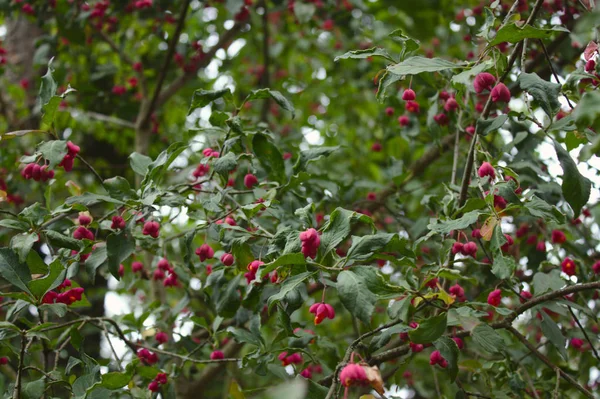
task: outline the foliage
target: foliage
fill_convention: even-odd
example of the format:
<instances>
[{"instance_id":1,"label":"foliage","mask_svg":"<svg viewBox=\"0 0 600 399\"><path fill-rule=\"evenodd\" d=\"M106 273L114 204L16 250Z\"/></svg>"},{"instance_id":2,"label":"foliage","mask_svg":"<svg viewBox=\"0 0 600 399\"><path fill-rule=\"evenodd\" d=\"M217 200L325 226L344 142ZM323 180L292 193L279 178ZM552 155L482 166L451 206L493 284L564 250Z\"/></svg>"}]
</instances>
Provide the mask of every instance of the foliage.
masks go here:
<instances>
[{"instance_id":1,"label":"foliage","mask_svg":"<svg viewBox=\"0 0 600 399\"><path fill-rule=\"evenodd\" d=\"M0 46L0 216L0 389L8 397L261 398L410 397L593 397L598 394L599 299L598 210L599 101L598 7L588 1L453 2L434 0L416 2L342 0L112 1L0 1L5 38Z\"/></svg>"}]
</instances>

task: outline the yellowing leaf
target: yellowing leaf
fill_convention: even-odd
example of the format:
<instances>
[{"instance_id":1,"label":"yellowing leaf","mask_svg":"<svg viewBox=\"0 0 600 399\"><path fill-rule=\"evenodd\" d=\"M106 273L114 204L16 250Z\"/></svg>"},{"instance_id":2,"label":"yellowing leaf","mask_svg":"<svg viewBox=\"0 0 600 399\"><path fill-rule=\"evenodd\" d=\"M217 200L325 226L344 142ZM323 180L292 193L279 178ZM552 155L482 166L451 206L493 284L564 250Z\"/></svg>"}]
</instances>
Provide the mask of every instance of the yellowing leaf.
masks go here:
<instances>
[{"instance_id":1,"label":"yellowing leaf","mask_svg":"<svg viewBox=\"0 0 600 399\"><path fill-rule=\"evenodd\" d=\"M229 397L235 399L245 399L245 396L242 391L239 385L236 381L232 381L229 388Z\"/></svg>"},{"instance_id":2,"label":"yellowing leaf","mask_svg":"<svg viewBox=\"0 0 600 399\"><path fill-rule=\"evenodd\" d=\"M71 180L69 180L65 185L68 189L71 195L74 196L80 196L82 192L81 189L81 187Z\"/></svg>"},{"instance_id":3,"label":"yellowing leaf","mask_svg":"<svg viewBox=\"0 0 600 399\"><path fill-rule=\"evenodd\" d=\"M385 391L381 374L377 366L369 366L361 365L365 371L368 380L372 388L377 392L382 395L386 392Z\"/></svg>"},{"instance_id":4,"label":"yellowing leaf","mask_svg":"<svg viewBox=\"0 0 600 399\"><path fill-rule=\"evenodd\" d=\"M484 222L484 224L480 230L483 239L487 241L490 241L495 227L496 226L498 221L495 217L491 216Z\"/></svg>"},{"instance_id":5,"label":"yellowing leaf","mask_svg":"<svg viewBox=\"0 0 600 399\"><path fill-rule=\"evenodd\" d=\"M6 200L7 196L7 195L6 191L0 190L0 202L4 202Z\"/></svg>"}]
</instances>

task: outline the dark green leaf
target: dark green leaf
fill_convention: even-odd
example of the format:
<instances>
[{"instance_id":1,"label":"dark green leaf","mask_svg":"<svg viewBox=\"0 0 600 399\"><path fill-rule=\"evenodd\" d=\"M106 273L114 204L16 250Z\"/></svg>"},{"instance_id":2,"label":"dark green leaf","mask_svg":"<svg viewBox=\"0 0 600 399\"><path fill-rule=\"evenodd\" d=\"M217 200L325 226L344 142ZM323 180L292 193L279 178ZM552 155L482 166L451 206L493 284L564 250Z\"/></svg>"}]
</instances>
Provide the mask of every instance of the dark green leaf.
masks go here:
<instances>
[{"instance_id":1,"label":"dark green leaf","mask_svg":"<svg viewBox=\"0 0 600 399\"><path fill-rule=\"evenodd\" d=\"M111 203L119 205L124 205L125 203L119 200L109 197L111 196L101 195L88 192L81 195L67 198L65 202L67 205L80 204L87 207L100 203L104 202Z\"/></svg>"},{"instance_id":2,"label":"dark green leaf","mask_svg":"<svg viewBox=\"0 0 600 399\"><path fill-rule=\"evenodd\" d=\"M501 128L508 119L508 115L504 114L495 118L487 119L481 119L481 118L477 120L476 129L477 134L484 136Z\"/></svg>"},{"instance_id":3,"label":"dark green leaf","mask_svg":"<svg viewBox=\"0 0 600 399\"><path fill-rule=\"evenodd\" d=\"M28 287L31 277L29 270L27 266L19 262L18 257L11 248L0 248L0 276L16 287L27 293L32 294Z\"/></svg>"},{"instance_id":4,"label":"dark green leaf","mask_svg":"<svg viewBox=\"0 0 600 399\"><path fill-rule=\"evenodd\" d=\"M278 91L273 90L266 88L251 91L244 101L244 103L257 99L266 99L270 98L276 102L279 106L288 111L292 114L292 118L296 117L295 116L295 110L291 102L284 96Z\"/></svg>"},{"instance_id":5,"label":"dark green leaf","mask_svg":"<svg viewBox=\"0 0 600 399\"><path fill-rule=\"evenodd\" d=\"M133 375L131 372L109 372L102 375L102 386L110 390L113 390L121 388L127 385L131 379Z\"/></svg>"},{"instance_id":6,"label":"dark green leaf","mask_svg":"<svg viewBox=\"0 0 600 399\"><path fill-rule=\"evenodd\" d=\"M137 198L135 191L131 187L128 181L124 178L120 176L116 176L111 178L104 180L104 186L108 192L111 197L121 201L125 201L129 199Z\"/></svg>"},{"instance_id":7,"label":"dark green leaf","mask_svg":"<svg viewBox=\"0 0 600 399\"><path fill-rule=\"evenodd\" d=\"M53 77L54 70L51 65L52 60L50 60L46 74L42 78L39 94L39 99L41 107L42 106L46 105L55 94L58 86Z\"/></svg>"},{"instance_id":8,"label":"dark green leaf","mask_svg":"<svg viewBox=\"0 0 600 399\"><path fill-rule=\"evenodd\" d=\"M372 219L366 215L338 207L331 213L328 221L324 227L321 237L321 247L324 254L334 249L343 241L348 237L351 231L351 225L356 222L360 221L370 225L373 231L374 229L374 225Z\"/></svg>"},{"instance_id":9,"label":"dark green leaf","mask_svg":"<svg viewBox=\"0 0 600 399\"><path fill-rule=\"evenodd\" d=\"M256 134L253 139L252 144L253 150L262 166L268 171L270 176L274 176L275 180L283 184L286 178L285 173L285 164L282 155L277 147L272 142L269 137L263 134Z\"/></svg>"},{"instance_id":10,"label":"dark green leaf","mask_svg":"<svg viewBox=\"0 0 600 399\"><path fill-rule=\"evenodd\" d=\"M238 292L239 286L240 281L242 277L242 274L238 274L238 275L228 282L227 286L219 294L218 300L216 304L216 309L219 316L226 317L232 317L240 306L240 297Z\"/></svg>"},{"instance_id":11,"label":"dark green leaf","mask_svg":"<svg viewBox=\"0 0 600 399\"><path fill-rule=\"evenodd\" d=\"M38 234L36 233L24 233L13 236L10 243L11 248L13 249L18 256L20 262L25 262L29 253L33 246L39 239Z\"/></svg>"},{"instance_id":12,"label":"dark green leaf","mask_svg":"<svg viewBox=\"0 0 600 399\"><path fill-rule=\"evenodd\" d=\"M474 328L471 334L474 342L478 344L481 348L488 352L492 353L496 353L502 351L505 346L504 341L502 338L493 328L486 324L480 324Z\"/></svg>"},{"instance_id":13,"label":"dark green leaf","mask_svg":"<svg viewBox=\"0 0 600 399\"><path fill-rule=\"evenodd\" d=\"M284 299L285 296L290 292L296 289L299 285L304 283L307 279L314 274L310 272L304 272L297 275L291 277L285 280L281 286L280 291L276 294L269 297L267 302L269 309L276 303Z\"/></svg>"},{"instance_id":14,"label":"dark green leaf","mask_svg":"<svg viewBox=\"0 0 600 399\"><path fill-rule=\"evenodd\" d=\"M287 253L289 254L284 254L273 261L262 266L259 271L260 273L260 277L263 278L272 271L281 266L290 265L304 265L306 261L304 255L301 253Z\"/></svg>"},{"instance_id":15,"label":"dark green leaf","mask_svg":"<svg viewBox=\"0 0 600 399\"><path fill-rule=\"evenodd\" d=\"M542 319L541 326L542 331L544 335L556 348L559 352L563 359L568 360L566 349L566 339L561 330L558 326L548 315L544 314Z\"/></svg>"},{"instance_id":16,"label":"dark green leaf","mask_svg":"<svg viewBox=\"0 0 600 399\"><path fill-rule=\"evenodd\" d=\"M552 118L557 113L560 108L560 103L558 99L561 91L561 85L556 83L549 82L544 80L534 73L521 73L517 80L520 88L532 95L549 117Z\"/></svg>"},{"instance_id":17,"label":"dark green leaf","mask_svg":"<svg viewBox=\"0 0 600 399\"><path fill-rule=\"evenodd\" d=\"M600 92L596 91L589 91L584 94L572 114L576 124L581 130L589 127L597 132L600 131Z\"/></svg>"},{"instance_id":18,"label":"dark green leaf","mask_svg":"<svg viewBox=\"0 0 600 399\"><path fill-rule=\"evenodd\" d=\"M228 173L236 168L237 164L237 159L233 153L230 152L219 158L213 162L213 168L214 172L218 173L223 176L226 177Z\"/></svg>"},{"instance_id":19,"label":"dark green leaf","mask_svg":"<svg viewBox=\"0 0 600 399\"><path fill-rule=\"evenodd\" d=\"M410 331L409 332L410 341L418 344L427 344L433 342L442 336L446 329L447 325L447 312L439 315L431 317L419 323L419 327Z\"/></svg>"},{"instance_id":20,"label":"dark green leaf","mask_svg":"<svg viewBox=\"0 0 600 399\"><path fill-rule=\"evenodd\" d=\"M49 266L49 273L45 276L41 278L34 280L30 281L28 285L33 295L37 298L42 298L45 293L57 287L63 282L66 276L66 269L59 260L54 260Z\"/></svg>"},{"instance_id":21,"label":"dark green leaf","mask_svg":"<svg viewBox=\"0 0 600 399\"><path fill-rule=\"evenodd\" d=\"M565 217L556 207L549 204L545 201L534 195L531 200L525 203L525 208L532 216L556 223L557 224L565 224Z\"/></svg>"},{"instance_id":22,"label":"dark green leaf","mask_svg":"<svg viewBox=\"0 0 600 399\"><path fill-rule=\"evenodd\" d=\"M53 230L44 230L43 233L47 237L50 244L56 247L69 249L79 251L83 248L84 245L82 241L69 237L58 232Z\"/></svg>"},{"instance_id":23,"label":"dark green leaf","mask_svg":"<svg viewBox=\"0 0 600 399\"><path fill-rule=\"evenodd\" d=\"M53 140L41 144L38 149L42 156L49 162L48 169L54 169L62 160L67 153L67 142L62 140Z\"/></svg>"},{"instance_id":24,"label":"dark green leaf","mask_svg":"<svg viewBox=\"0 0 600 399\"><path fill-rule=\"evenodd\" d=\"M460 219L442 221L436 220L428 225L427 227L431 230L436 233L443 234L447 234L451 231L456 230L460 230L464 229L468 227L477 221L481 211L475 210L464 214Z\"/></svg>"},{"instance_id":25,"label":"dark green leaf","mask_svg":"<svg viewBox=\"0 0 600 399\"><path fill-rule=\"evenodd\" d=\"M306 150L301 151L297 161L293 168L294 174L296 174L306 169L307 164L312 161L324 156L328 156L339 149L339 145L334 147L319 147L313 148Z\"/></svg>"},{"instance_id":26,"label":"dark green leaf","mask_svg":"<svg viewBox=\"0 0 600 399\"><path fill-rule=\"evenodd\" d=\"M94 280L98 268L102 266L106 263L108 258L106 245L102 245L95 248L91 253L89 258L85 262L86 269L88 273L92 278Z\"/></svg>"},{"instance_id":27,"label":"dark green leaf","mask_svg":"<svg viewBox=\"0 0 600 399\"><path fill-rule=\"evenodd\" d=\"M229 88L215 91L211 91L199 89L194 92L189 110L188 115L192 113L195 109L203 107L220 98L227 97L231 97L231 92Z\"/></svg>"},{"instance_id":28,"label":"dark green leaf","mask_svg":"<svg viewBox=\"0 0 600 399\"><path fill-rule=\"evenodd\" d=\"M457 363L459 355L459 349L455 341L450 338L446 336L441 336L443 337L438 338L434 343L435 348L439 351L441 355L448 363L447 370L451 381L455 380L458 373L458 365Z\"/></svg>"},{"instance_id":29,"label":"dark green leaf","mask_svg":"<svg viewBox=\"0 0 600 399\"><path fill-rule=\"evenodd\" d=\"M352 271L348 270L344 270L338 275L337 284L337 288L340 299L345 308L355 317L362 321L366 326L370 325L370 321L377 299L376 295L369 290L363 277L358 275Z\"/></svg>"},{"instance_id":30,"label":"dark green leaf","mask_svg":"<svg viewBox=\"0 0 600 399\"><path fill-rule=\"evenodd\" d=\"M508 256L504 256L500 254L496 254L494 258L494 262L491 270L494 275L499 279L508 279L512 274L516 268L516 264L513 258Z\"/></svg>"},{"instance_id":31,"label":"dark green leaf","mask_svg":"<svg viewBox=\"0 0 600 399\"><path fill-rule=\"evenodd\" d=\"M562 181L562 192L565 199L568 202L572 209L575 217L579 216L583 207L589 201L591 190L591 181L580 173L575 162L568 153L558 142L554 141L554 147L563 170Z\"/></svg>"},{"instance_id":32,"label":"dark green leaf","mask_svg":"<svg viewBox=\"0 0 600 399\"><path fill-rule=\"evenodd\" d=\"M440 58L429 58L418 56L407 58L407 59L397 64L388 67L389 71L397 75L415 75L424 72L434 72L457 68L461 68L462 66Z\"/></svg>"},{"instance_id":33,"label":"dark green leaf","mask_svg":"<svg viewBox=\"0 0 600 399\"><path fill-rule=\"evenodd\" d=\"M559 270L553 270L548 273L538 272L534 275L532 281L535 295L538 296L543 294L549 291L555 291L561 289L565 285L565 281L561 278Z\"/></svg>"},{"instance_id":34,"label":"dark green leaf","mask_svg":"<svg viewBox=\"0 0 600 399\"><path fill-rule=\"evenodd\" d=\"M374 47L369 49L349 51L342 55L335 57L334 62L344 59L363 59L376 56L382 57L392 62L396 62L388 53L385 49L378 47Z\"/></svg>"},{"instance_id":35,"label":"dark green leaf","mask_svg":"<svg viewBox=\"0 0 600 399\"><path fill-rule=\"evenodd\" d=\"M106 243L108 266L110 272L117 280L121 279L118 273L119 265L135 251L135 241L132 236L128 231L122 231L124 232L110 234L107 238Z\"/></svg>"},{"instance_id":36,"label":"dark green leaf","mask_svg":"<svg viewBox=\"0 0 600 399\"><path fill-rule=\"evenodd\" d=\"M557 25L548 29L537 28L527 24L521 27L517 26L514 22L503 26L498 30L496 36L489 44L489 46L494 46L503 42L517 43L525 39L547 39L552 37L556 32L570 32L566 29Z\"/></svg>"}]
</instances>

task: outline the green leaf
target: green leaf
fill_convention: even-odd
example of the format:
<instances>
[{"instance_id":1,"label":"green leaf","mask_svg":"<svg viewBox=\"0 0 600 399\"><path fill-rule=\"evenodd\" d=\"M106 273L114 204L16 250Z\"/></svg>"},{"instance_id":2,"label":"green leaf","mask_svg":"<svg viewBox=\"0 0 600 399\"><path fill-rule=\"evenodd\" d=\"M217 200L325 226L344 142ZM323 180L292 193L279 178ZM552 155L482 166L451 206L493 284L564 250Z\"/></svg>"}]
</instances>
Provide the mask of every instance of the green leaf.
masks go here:
<instances>
[{"instance_id":1,"label":"green leaf","mask_svg":"<svg viewBox=\"0 0 600 399\"><path fill-rule=\"evenodd\" d=\"M271 99L275 101L279 106L288 111L292 114L292 118L296 117L295 116L295 111L294 107L290 101L278 91L272 90L267 88L252 90L251 92L245 99L243 103L257 99Z\"/></svg>"},{"instance_id":2,"label":"green leaf","mask_svg":"<svg viewBox=\"0 0 600 399\"><path fill-rule=\"evenodd\" d=\"M107 261L108 257L107 253L107 249L105 245L97 246L91 253L89 258L85 262L86 269L88 273L92 278L93 282L98 268L104 265Z\"/></svg>"},{"instance_id":3,"label":"green leaf","mask_svg":"<svg viewBox=\"0 0 600 399\"><path fill-rule=\"evenodd\" d=\"M87 192L81 195L70 197L65 200L65 204L69 205L78 204L88 207L96 204L104 202L111 203L119 205L124 205L125 203L119 200L110 197L110 196L96 194L89 192Z\"/></svg>"},{"instance_id":4,"label":"green leaf","mask_svg":"<svg viewBox=\"0 0 600 399\"><path fill-rule=\"evenodd\" d=\"M387 67L388 71L397 75L415 75L424 72L436 72L451 69L462 68L462 65L458 65L446 60L439 58L427 58L419 56L413 56L397 64Z\"/></svg>"},{"instance_id":5,"label":"green leaf","mask_svg":"<svg viewBox=\"0 0 600 399\"><path fill-rule=\"evenodd\" d=\"M221 90L211 91L200 89L194 91L190 107L188 113L189 116L195 109L203 107L220 98L227 97L231 97L231 93L230 89L226 88Z\"/></svg>"},{"instance_id":6,"label":"green leaf","mask_svg":"<svg viewBox=\"0 0 600 399\"><path fill-rule=\"evenodd\" d=\"M239 286L240 281L242 277L242 274L239 274L230 281L229 281L224 291L220 292L218 298L216 305L217 314L223 317L230 317L234 316L236 312L240 305L240 297L238 292Z\"/></svg>"},{"instance_id":7,"label":"green leaf","mask_svg":"<svg viewBox=\"0 0 600 399\"><path fill-rule=\"evenodd\" d=\"M561 278L559 270L555 269L548 273L538 272L534 274L532 282L534 290L535 295L538 296L543 294L549 291L555 291L560 289L565 285L565 281Z\"/></svg>"},{"instance_id":8,"label":"green leaf","mask_svg":"<svg viewBox=\"0 0 600 399\"><path fill-rule=\"evenodd\" d=\"M493 328L486 324L480 324L474 328L471 334L473 341L486 351L492 353L496 353L500 352L505 348L505 344L502 338Z\"/></svg>"},{"instance_id":9,"label":"green leaf","mask_svg":"<svg viewBox=\"0 0 600 399\"><path fill-rule=\"evenodd\" d=\"M419 344L427 344L435 341L443 335L447 326L447 312L439 315L430 317L430 318L420 322L419 327L408 332L411 342Z\"/></svg>"},{"instance_id":10,"label":"green leaf","mask_svg":"<svg viewBox=\"0 0 600 399\"><path fill-rule=\"evenodd\" d=\"M372 47L374 48L359 50L349 51L342 55L335 57L334 62L343 59L363 59L376 56L382 57L392 62L396 62L388 53L385 49L378 47Z\"/></svg>"},{"instance_id":11,"label":"green leaf","mask_svg":"<svg viewBox=\"0 0 600 399\"><path fill-rule=\"evenodd\" d=\"M547 115L552 119L555 114L560 110L560 103L558 99L561 91L561 85L556 83L549 82L544 80L534 73L521 73L517 80L520 88L532 95Z\"/></svg>"},{"instance_id":12,"label":"green leaf","mask_svg":"<svg viewBox=\"0 0 600 399\"><path fill-rule=\"evenodd\" d=\"M365 281L364 277L360 276L352 271L348 270L344 270L338 275L337 284L337 288L340 299L345 308L355 317L362 321L366 326L370 325L371 316L374 310L377 299L376 295L369 290Z\"/></svg>"},{"instance_id":13,"label":"green leaf","mask_svg":"<svg viewBox=\"0 0 600 399\"><path fill-rule=\"evenodd\" d=\"M504 42L517 43L525 39L547 39L552 37L556 32L569 32L568 30L560 26L556 26L552 28L546 29L537 28L527 24L521 27L517 26L514 22L503 26L497 32L495 37L489 44L490 47Z\"/></svg>"},{"instance_id":14,"label":"green leaf","mask_svg":"<svg viewBox=\"0 0 600 399\"><path fill-rule=\"evenodd\" d=\"M44 230L43 232L52 246L74 250L79 251L83 248L84 244L81 240L77 240L71 237L62 234L56 231L50 230Z\"/></svg>"},{"instance_id":15,"label":"green leaf","mask_svg":"<svg viewBox=\"0 0 600 399\"><path fill-rule=\"evenodd\" d=\"M60 318L64 317L66 315L67 311L67 305L62 303L55 303L51 304L43 304L39 306L40 311L45 311L47 310L51 312Z\"/></svg>"},{"instance_id":16,"label":"green leaf","mask_svg":"<svg viewBox=\"0 0 600 399\"><path fill-rule=\"evenodd\" d=\"M24 233L13 236L10 243L11 248L17 253L20 262L25 262L30 251L35 243L39 239L37 233Z\"/></svg>"},{"instance_id":17,"label":"green leaf","mask_svg":"<svg viewBox=\"0 0 600 399\"><path fill-rule=\"evenodd\" d=\"M375 230L372 219L366 215L338 207L331 213L328 221L324 227L321 237L321 247L324 254L334 249L344 240L348 237L351 231L351 225L356 222L360 221L370 225L373 231Z\"/></svg>"},{"instance_id":18,"label":"green leaf","mask_svg":"<svg viewBox=\"0 0 600 399\"><path fill-rule=\"evenodd\" d=\"M477 221L481 211L475 210L465 214L460 218L452 220L440 221L436 219L431 223L427 227L432 231L439 234L447 234L454 230L460 230L464 229L468 227Z\"/></svg>"},{"instance_id":19,"label":"green leaf","mask_svg":"<svg viewBox=\"0 0 600 399\"><path fill-rule=\"evenodd\" d=\"M269 310L276 303L284 299L287 294L296 289L299 285L304 283L307 279L311 277L314 273L308 272L304 272L297 275L295 275L285 280L281 287L279 292L269 297L267 303Z\"/></svg>"},{"instance_id":20,"label":"green leaf","mask_svg":"<svg viewBox=\"0 0 600 399\"><path fill-rule=\"evenodd\" d=\"M101 375L101 383L103 387L110 390L114 390L119 389L127 385L131 379L134 374L130 371L134 370L132 369L128 372L109 372Z\"/></svg>"},{"instance_id":21,"label":"green leaf","mask_svg":"<svg viewBox=\"0 0 600 399\"><path fill-rule=\"evenodd\" d=\"M387 96L387 88L391 86L395 83L399 81L403 80L404 76L394 74L385 69L383 74L379 77L377 94L376 95L377 99L380 103L384 103L385 99Z\"/></svg>"},{"instance_id":22,"label":"green leaf","mask_svg":"<svg viewBox=\"0 0 600 399\"><path fill-rule=\"evenodd\" d=\"M347 254L347 259L358 260L368 260L377 252L387 249L397 250L404 255L412 257L413 255L407 248L407 240L399 238L398 234L394 233L378 233L376 234L352 238L352 244Z\"/></svg>"},{"instance_id":23,"label":"green leaf","mask_svg":"<svg viewBox=\"0 0 600 399\"><path fill-rule=\"evenodd\" d=\"M128 231L122 231L124 232L110 234L107 238L106 243L108 266L110 272L117 280L121 279L118 273L119 265L131 255L135 250L135 241L132 236Z\"/></svg>"},{"instance_id":24,"label":"green leaf","mask_svg":"<svg viewBox=\"0 0 600 399\"><path fill-rule=\"evenodd\" d=\"M0 221L0 227L22 231L26 231L29 230L29 225L26 223L19 220L5 219L1 220Z\"/></svg>"},{"instance_id":25,"label":"green leaf","mask_svg":"<svg viewBox=\"0 0 600 399\"><path fill-rule=\"evenodd\" d=\"M111 178L104 180L103 184L105 188L111 197L121 201L125 201L129 199L133 199L137 198L135 191L131 187L129 181L124 178L120 176L116 176Z\"/></svg>"},{"instance_id":26,"label":"green leaf","mask_svg":"<svg viewBox=\"0 0 600 399\"><path fill-rule=\"evenodd\" d=\"M213 168L214 172L218 173L223 176L227 178L228 173L236 168L237 164L237 160L234 154L230 152L214 161L213 164Z\"/></svg>"},{"instance_id":27,"label":"green leaf","mask_svg":"<svg viewBox=\"0 0 600 399\"><path fill-rule=\"evenodd\" d=\"M0 248L0 276L16 287L27 293L32 294L27 285L31 280L31 275L27 266L19 262L18 257L12 249L8 248Z\"/></svg>"},{"instance_id":28,"label":"green leaf","mask_svg":"<svg viewBox=\"0 0 600 399\"><path fill-rule=\"evenodd\" d=\"M294 14L300 23L304 23L309 22L312 18L316 10L316 6L312 4L299 2L294 4Z\"/></svg>"},{"instance_id":29,"label":"green leaf","mask_svg":"<svg viewBox=\"0 0 600 399\"><path fill-rule=\"evenodd\" d=\"M269 137L263 134L255 134L252 143L253 150L262 166L268 171L270 176L274 176L275 180L283 184L286 178L285 173L285 164L282 155L277 147L272 142Z\"/></svg>"},{"instance_id":30,"label":"green leaf","mask_svg":"<svg viewBox=\"0 0 600 399\"><path fill-rule=\"evenodd\" d=\"M272 271L281 266L288 265L305 265L306 261L304 255L301 253L287 253L289 254L284 254L273 261L264 265L259 269L260 277L263 278Z\"/></svg>"},{"instance_id":31,"label":"green leaf","mask_svg":"<svg viewBox=\"0 0 600 399\"><path fill-rule=\"evenodd\" d=\"M477 64L473 67L453 76L451 80L453 85L459 85L457 84L463 85L466 87L470 87L472 83L471 79L478 75L478 74L483 72L487 70L493 66L493 60L487 60L489 61L482 62Z\"/></svg>"},{"instance_id":32,"label":"green leaf","mask_svg":"<svg viewBox=\"0 0 600 399\"><path fill-rule=\"evenodd\" d=\"M67 142L63 140L54 140L52 141L48 141L43 143L39 146L38 150L42 155L49 162L48 169L54 169L62 160L67 153Z\"/></svg>"},{"instance_id":33,"label":"green leaf","mask_svg":"<svg viewBox=\"0 0 600 399\"><path fill-rule=\"evenodd\" d=\"M564 360L568 360L566 349L566 339L561 330L558 326L545 312L541 312L543 316L541 324L541 328L544 335L556 348Z\"/></svg>"},{"instance_id":34,"label":"green leaf","mask_svg":"<svg viewBox=\"0 0 600 399\"><path fill-rule=\"evenodd\" d=\"M53 59L51 59L48 64L48 68L46 74L40 79L42 80L39 93L39 100L42 107L47 104L56 93L58 86L53 77L54 70L51 65Z\"/></svg>"},{"instance_id":35,"label":"green leaf","mask_svg":"<svg viewBox=\"0 0 600 399\"><path fill-rule=\"evenodd\" d=\"M157 156L157 157L148 167L148 171L141 186L145 187L150 181L157 181L162 177L168 168L173 162L184 150L188 148L188 144L181 142L175 142Z\"/></svg>"},{"instance_id":36,"label":"green leaf","mask_svg":"<svg viewBox=\"0 0 600 399\"><path fill-rule=\"evenodd\" d=\"M305 170L308 163L317 159L324 156L328 156L339 149L339 145L334 147L319 147L313 148L306 150L301 151L297 161L293 169L294 175L301 171Z\"/></svg>"},{"instance_id":37,"label":"green leaf","mask_svg":"<svg viewBox=\"0 0 600 399\"><path fill-rule=\"evenodd\" d=\"M600 131L600 92L596 90L597 91L587 91L582 97L572 114L577 126L582 130L589 127L597 132Z\"/></svg>"},{"instance_id":38,"label":"green leaf","mask_svg":"<svg viewBox=\"0 0 600 399\"><path fill-rule=\"evenodd\" d=\"M525 208L532 216L543 219L546 221L550 221L557 224L565 224L565 216L556 207L549 204L545 201L534 195L531 200L525 203Z\"/></svg>"},{"instance_id":39,"label":"green leaf","mask_svg":"<svg viewBox=\"0 0 600 399\"><path fill-rule=\"evenodd\" d=\"M64 280L66 276L66 269L58 259L52 262L49 266L49 273L43 277L29 282L28 285L33 295L37 298L41 298L49 291L59 286Z\"/></svg>"},{"instance_id":40,"label":"green leaf","mask_svg":"<svg viewBox=\"0 0 600 399\"><path fill-rule=\"evenodd\" d=\"M60 104L62 102L62 98L58 96L53 96L47 104L43 108L43 115L40 122L40 130L45 131L49 131L52 127L54 120Z\"/></svg>"},{"instance_id":41,"label":"green leaf","mask_svg":"<svg viewBox=\"0 0 600 399\"><path fill-rule=\"evenodd\" d=\"M45 377L41 377L43 378L25 383L23 387L22 396L19 398L26 399L38 399L44 397L44 392L46 388L46 384Z\"/></svg>"},{"instance_id":42,"label":"green leaf","mask_svg":"<svg viewBox=\"0 0 600 399\"><path fill-rule=\"evenodd\" d=\"M261 339L249 331L245 329L233 327L226 328L234 337L234 339L240 343L248 343L261 348L262 344Z\"/></svg>"},{"instance_id":43,"label":"green leaf","mask_svg":"<svg viewBox=\"0 0 600 399\"><path fill-rule=\"evenodd\" d=\"M508 115L504 114L497 117L489 119L484 119L478 118L476 125L476 133L482 136L485 136L490 133L496 131L503 126L508 119Z\"/></svg>"},{"instance_id":44,"label":"green leaf","mask_svg":"<svg viewBox=\"0 0 600 399\"><path fill-rule=\"evenodd\" d=\"M434 342L435 348L439 351L441 355L448 363L447 370L451 381L454 381L456 379L458 372L458 365L457 363L459 355L459 349L455 341L450 338L451 337L443 336L439 338Z\"/></svg>"},{"instance_id":45,"label":"green leaf","mask_svg":"<svg viewBox=\"0 0 600 399\"><path fill-rule=\"evenodd\" d=\"M387 313L392 320L397 318L406 322L407 320L410 309L412 297L408 296L396 301L388 308Z\"/></svg>"},{"instance_id":46,"label":"green leaf","mask_svg":"<svg viewBox=\"0 0 600 399\"><path fill-rule=\"evenodd\" d=\"M401 29L397 29L392 31L388 36L396 42L400 43L402 47L401 54L401 59L403 59L407 56L419 49L420 45L418 41L404 34Z\"/></svg>"},{"instance_id":47,"label":"green leaf","mask_svg":"<svg viewBox=\"0 0 600 399\"><path fill-rule=\"evenodd\" d=\"M500 254L496 254L494 258L494 262L491 270L494 275L499 279L508 279L512 274L516 268L516 264L513 258L511 257L504 256Z\"/></svg>"},{"instance_id":48,"label":"green leaf","mask_svg":"<svg viewBox=\"0 0 600 399\"><path fill-rule=\"evenodd\" d=\"M554 147L559 161L563 170L562 181L562 192L565 199L568 202L572 209L575 217L579 216L583 207L589 200L591 192L591 181L580 173L575 162L568 153L558 142L554 141Z\"/></svg>"}]
</instances>

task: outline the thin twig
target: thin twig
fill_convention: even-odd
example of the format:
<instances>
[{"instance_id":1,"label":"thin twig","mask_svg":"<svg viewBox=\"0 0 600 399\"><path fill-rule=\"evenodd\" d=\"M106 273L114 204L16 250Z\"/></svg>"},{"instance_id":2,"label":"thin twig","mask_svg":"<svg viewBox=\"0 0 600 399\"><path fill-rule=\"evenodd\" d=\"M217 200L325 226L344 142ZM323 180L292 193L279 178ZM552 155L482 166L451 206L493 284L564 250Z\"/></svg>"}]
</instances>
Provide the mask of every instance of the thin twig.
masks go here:
<instances>
[{"instance_id":1,"label":"thin twig","mask_svg":"<svg viewBox=\"0 0 600 399\"><path fill-rule=\"evenodd\" d=\"M595 357L600 361L600 357L593 344L585 329L582 325L578 318L575 314L571 306L567 306L568 309L572 317L576 323L586 339L590 345Z\"/></svg>"},{"instance_id":2,"label":"thin twig","mask_svg":"<svg viewBox=\"0 0 600 399\"><path fill-rule=\"evenodd\" d=\"M577 389L578 390L587 397L592 399L595 397L589 391L582 386L574 379L570 375L565 372L559 367L554 364L544 355L537 350L527 339L527 338L510 325L507 329L510 332L520 341L539 359Z\"/></svg>"},{"instance_id":3,"label":"thin twig","mask_svg":"<svg viewBox=\"0 0 600 399\"><path fill-rule=\"evenodd\" d=\"M26 345L27 341L25 332L23 331L21 334L21 347L18 365L17 373L17 377L13 393L13 399L20 399L21 397L22 381L22 377L24 369L24 358L26 349Z\"/></svg>"},{"instance_id":4,"label":"thin twig","mask_svg":"<svg viewBox=\"0 0 600 399\"><path fill-rule=\"evenodd\" d=\"M139 121L138 126L142 128L145 128L153 112L157 105L159 96L161 93L162 87L164 83L170 63L174 56L175 50L185 23L185 21L191 0L185 0L179 18L175 31L171 39L164 62L158 76L157 83L148 106L143 112Z\"/></svg>"},{"instance_id":5,"label":"thin twig","mask_svg":"<svg viewBox=\"0 0 600 399\"><path fill-rule=\"evenodd\" d=\"M102 185L104 185L104 180L94 168L82 157L78 154L75 157L85 164L87 168L92 172Z\"/></svg>"},{"instance_id":6,"label":"thin twig","mask_svg":"<svg viewBox=\"0 0 600 399\"><path fill-rule=\"evenodd\" d=\"M478 135L476 130L472 140L464 170L462 183L459 197L458 208L462 207L466 202L470 178L474 167L475 145L477 141ZM498 80L499 83L503 82L508 76L516 60L520 54L523 44L522 40L516 46L508 59L506 68ZM537 0L528 19L527 18L526 25L533 23L543 3L543 0ZM490 113L492 102L490 93L481 116L482 119L487 119Z\"/></svg>"},{"instance_id":7,"label":"thin twig","mask_svg":"<svg viewBox=\"0 0 600 399\"><path fill-rule=\"evenodd\" d=\"M539 43L547 60L547 62L551 72L553 75L555 79L557 84L560 84L560 82L557 74L552 64L552 62L547 50L543 42L543 40L539 39ZM572 111L574 108L573 104L570 101L567 95L561 89L561 93L565 98Z\"/></svg>"}]
</instances>

